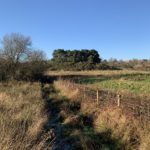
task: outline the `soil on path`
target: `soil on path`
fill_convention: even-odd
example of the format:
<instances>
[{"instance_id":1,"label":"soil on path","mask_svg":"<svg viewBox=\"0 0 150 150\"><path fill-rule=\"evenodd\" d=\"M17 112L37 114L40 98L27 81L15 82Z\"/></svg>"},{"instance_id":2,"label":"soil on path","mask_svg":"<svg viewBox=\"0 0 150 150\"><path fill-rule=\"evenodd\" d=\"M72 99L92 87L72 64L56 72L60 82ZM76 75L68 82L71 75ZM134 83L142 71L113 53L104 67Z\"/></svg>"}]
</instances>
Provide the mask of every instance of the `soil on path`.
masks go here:
<instances>
[{"instance_id":1,"label":"soil on path","mask_svg":"<svg viewBox=\"0 0 150 150\"><path fill-rule=\"evenodd\" d=\"M51 148L48 150L119 150L118 143L117 139L112 139L111 136L111 131L107 130L109 131L102 133L97 133L94 128L93 123L93 116L91 115L84 114L80 109L80 102L78 101L74 101L70 100L63 96L59 94L59 92L54 88L53 84L41 84L41 91L42 97L45 102L45 106L48 116L48 122L44 127L44 129L51 132Z\"/></svg>"}]
</instances>

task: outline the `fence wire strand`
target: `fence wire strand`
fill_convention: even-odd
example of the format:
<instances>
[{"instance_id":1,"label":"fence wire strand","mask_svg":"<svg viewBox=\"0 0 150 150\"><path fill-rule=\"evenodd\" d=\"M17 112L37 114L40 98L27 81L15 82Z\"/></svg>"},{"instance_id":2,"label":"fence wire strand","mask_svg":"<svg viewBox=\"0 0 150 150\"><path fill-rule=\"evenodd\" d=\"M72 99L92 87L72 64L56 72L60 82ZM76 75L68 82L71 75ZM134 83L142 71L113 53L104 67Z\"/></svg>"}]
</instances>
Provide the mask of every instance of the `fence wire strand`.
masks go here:
<instances>
[{"instance_id":1,"label":"fence wire strand","mask_svg":"<svg viewBox=\"0 0 150 150\"><path fill-rule=\"evenodd\" d=\"M96 89L95 90L90 88L83 85L72 82L71 82L67 84L68 87L72 89L78 89L78 90L80 94L81 99L86 100L91 100L95 102L98 101L99 108L101 106L102 106L110 104L117 105L117 106L122 108L126 112L133 114L136 117L141 119L139 120L150 121L150 102L148 101L143 101L138 97L132 97L132 95L129 96L125 95L122 94L122 95L111 91ZM98 91L98 95L97 93Z\"/></svg>"}]
</instances>

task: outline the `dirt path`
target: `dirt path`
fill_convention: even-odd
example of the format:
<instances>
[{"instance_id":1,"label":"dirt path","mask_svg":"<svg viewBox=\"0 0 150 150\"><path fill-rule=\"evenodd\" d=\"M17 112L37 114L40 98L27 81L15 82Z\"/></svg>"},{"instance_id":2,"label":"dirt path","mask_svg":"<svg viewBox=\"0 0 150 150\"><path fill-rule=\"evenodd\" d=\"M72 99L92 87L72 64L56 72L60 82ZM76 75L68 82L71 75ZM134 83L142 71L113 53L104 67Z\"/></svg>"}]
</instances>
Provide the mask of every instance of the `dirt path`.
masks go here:
<instances>
[{"instance_id":1,"label":"dirt path","mask_svg":"<svg viewBox=\"0 0 150 150\"><path fill-rule=\"evenodd\" d=\"M66 98L62 96L57 92L53 86L53 84L46 84L41 86L41 90L42 96L45 102L45 108L46 108L49 119L48 123L44 126L45 130L51 130L52 134L52 148L49 150L118 150L117 145L118 141L115 139L111 139L111 131L107 130L109 131L103 133L99 133L95 132L93 125L93 119L92 115L88 115L81 112L80 108L80 104L79 102L71 101Z\"/></svg>"}]
</instances>

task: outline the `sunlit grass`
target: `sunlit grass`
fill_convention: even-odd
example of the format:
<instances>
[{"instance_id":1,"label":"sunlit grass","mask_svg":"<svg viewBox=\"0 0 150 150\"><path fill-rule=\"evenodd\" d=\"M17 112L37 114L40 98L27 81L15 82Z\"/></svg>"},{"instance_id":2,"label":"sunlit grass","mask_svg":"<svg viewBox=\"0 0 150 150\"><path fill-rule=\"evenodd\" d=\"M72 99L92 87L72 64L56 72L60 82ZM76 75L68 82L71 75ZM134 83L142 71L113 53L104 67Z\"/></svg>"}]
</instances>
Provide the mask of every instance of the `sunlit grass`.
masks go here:
<instances>
[{"instance_id":1,"label":"sunlit grass","mask_svg":"<svg viewBox=\"0 0 150 150\"><path fill-rule=\"evenodd\" d=\"M41 97L41 92L40 85L39 83L35 83L31 84L26 82L8 82L10 83L6 83L0 84L0 130L1 128L0 137L0 149L3 150L25 150L34 149L32 150L39 148L39 150L40 150L40 146L36 142L39 134L42 133L43 127L43 126L47 120L46 114L44 112L44 103Z\"/></svg>"},{"instance_id":2,"label":"sunlit grass","mask_svg":"<svg viewBox=\"0 0 150 150\"><path fill-rule=\"evenodd\" d=\"M144 71L127 70L116 70L118 71L114 70L98 70L82 71L65 71L61 70L63 71L47 71L46 74L52 76L63 76L74 75L89 76L97 76L101 75L108 76L117 75L128 74L126 75L131 74L149 74L150 72Z\"/></svg>"},{"instance_id":3,"label":"sunlit grass","mask_svg":"<svg viewBox=\"0 0 150 150\"><path fill-rule=\"evenodd\" d=\"M88 99L82 99L80 92L76 90L76 87L72 88L71 87L72 82L71 82L64 80L59 80L54 83L56 90L57 89L65 96L72 100L73 99L76 101L80 102L80 111L78 114L81 121L82 122L84 122L84 117L87 116L92 116L92 128L88 126L84 125L82 132L78 130L73 130L73 128L71 128L72 132L72 135L76 136L80 138L80 142L83 148L84 149L89 150L102 149L127 150L149 150L150 148L150 142L149 137L150 139L149 128L150 130L149 124L143 124L131 115L126 115L122 109L118 107L110 105L107 106L97 107L96 103L92 100ZM71 116L65 123L73 122L73 123L79 119L75 118L77 119L71 119ZM87 80L91 82L92 81L96 79L92 78L92 80ZM120 80L124 80L122 79L117 79ZM130 82L134 82L132 81L127 81ZM145 80L149 80L149 76L148 79ZM134 81L137 82L139 81Z\"/></svg>"},{"instance_id":4,"label":"sunlit grass","mask_svg":"<svg viewBox=\"0 0 150 150\"><path fill-rule=\"evenodd\" d=\"M140 93L138 92L145 94L149 94L150 92L150 83L146 82L137 82L133 81L119 80L110 80L108 81L100 81L102 82L92 84L92 86L100 88L113 90L118 91L122 91L122 90L136 93Z\"/></svg>"},{"instance_id":5,"label":"sunlit grass","mask_svg":"<svg viewBox=\"0 0 150 150\"><path fill-rule=\"evenodd\" d=\"M148 73L144 74L146 73L140 74L142 73L139 73L135 74L121 74L113 76L114 75L107 77L109 76L95 77L87 77L82 79L81 78L79 82L83 84L86 84L91 87L95 88L99 88L109 90L118 91L122 91L131 92L137 94L142 94L149 95L150 91L150 75Z\"/></svg>"}]
</instances>

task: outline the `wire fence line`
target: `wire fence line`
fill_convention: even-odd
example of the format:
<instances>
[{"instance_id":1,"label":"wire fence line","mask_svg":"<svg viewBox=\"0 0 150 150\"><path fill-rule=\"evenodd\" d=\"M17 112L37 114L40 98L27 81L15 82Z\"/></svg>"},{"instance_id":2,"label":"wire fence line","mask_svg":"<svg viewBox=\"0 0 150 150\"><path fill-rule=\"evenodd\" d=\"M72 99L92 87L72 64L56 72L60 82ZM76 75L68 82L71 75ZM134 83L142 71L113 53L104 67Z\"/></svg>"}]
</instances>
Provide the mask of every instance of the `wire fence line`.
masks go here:
<instances>
[{"instance_id":1,"label":"wire fence line","mask_svg":"<svg viewBox=\"0 0 150 150\"><path fill-rule=\"evenodd\" d=\"M131 114L138 119L143 122L148 121L150 121L150 100L148 97L138 96L131 94L120 93L107 90L95 89L90 88L83 85L72 82L68 82L67 85L70 89L77 89L79 94L77 95L83 100L91 100L97 103L98 107L102 107L108 105L115 105L121 108L122 108L125 113Z\"/></svg>"}]
</instances>

